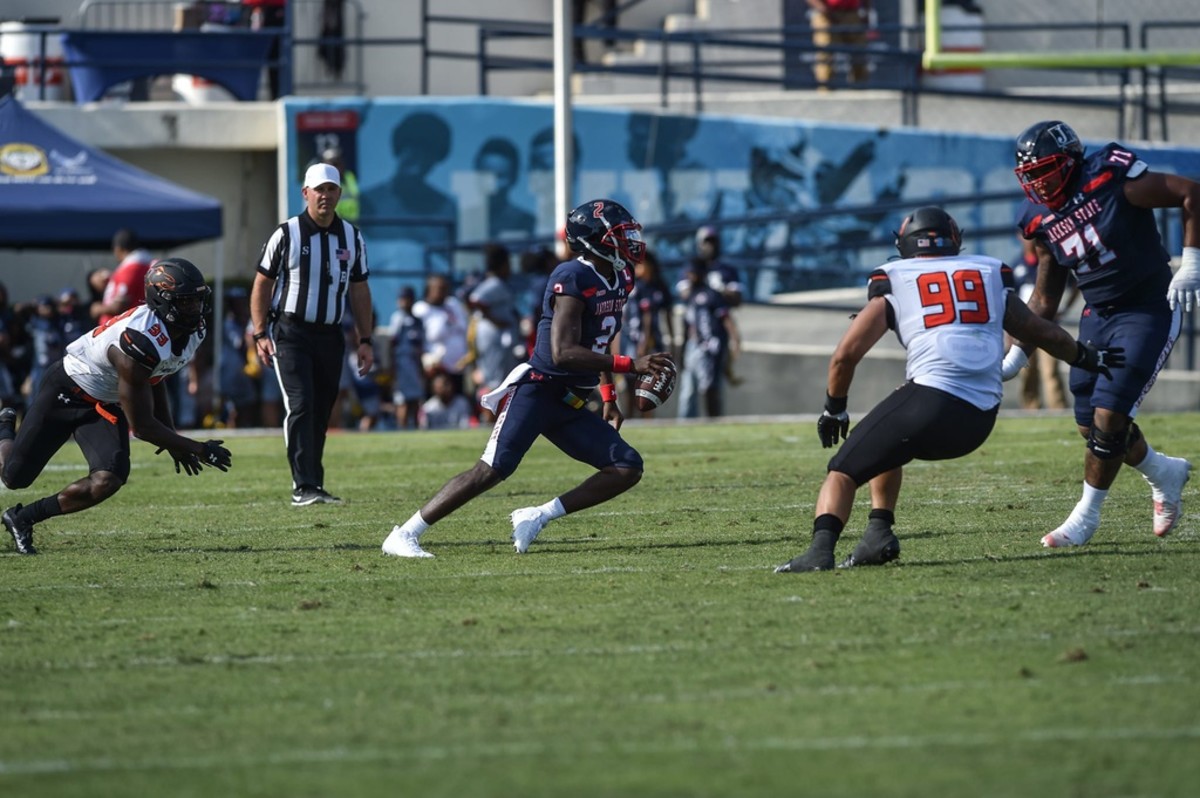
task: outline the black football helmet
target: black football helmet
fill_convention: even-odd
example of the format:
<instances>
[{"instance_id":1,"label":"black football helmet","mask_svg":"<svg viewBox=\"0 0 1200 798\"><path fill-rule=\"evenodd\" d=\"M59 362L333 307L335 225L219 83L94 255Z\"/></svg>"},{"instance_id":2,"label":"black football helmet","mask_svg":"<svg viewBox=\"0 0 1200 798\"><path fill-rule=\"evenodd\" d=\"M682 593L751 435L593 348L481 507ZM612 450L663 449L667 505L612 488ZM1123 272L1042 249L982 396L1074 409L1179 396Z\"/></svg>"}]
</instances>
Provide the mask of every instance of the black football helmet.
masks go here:
<instances>
[{"instance_id":1,"label":"black football helmet","mask_svg":"<svg viewBox=\"0 0 1200 798\"><path fill-rule=\"evenodd\" d=\"M1018 136L1015 151L1016 165L1015 172L1028 198L1033 202L1053 208L1061 207L1071 193L1084 157L1084 148L1078 136L1070 126L1060 121L1044 121L1031 126Z\"/></svg>"},{"instance_id":2,"label":"black football helmet","mask_svg":"<svg viewBox=\"0 0 1200 798\"><path fill-rule=\"evenodd\" d=\"M895 245L902 258L906 259L921 256L946 256L957 255L961 249L962 233L956 221L944 210L935 206L924 206L916 210L904 219L900 228L896 233Z\"/></svg>"},{"instance_id":3,"label":"black football helmet","mask_svg":"<svg viewBox=\"0 0 1200 798\"><path fill-rule=\"evenodd\" d=\"M645 246L641 234L642 227L622 205L610 199L597 199L582 204L570 212L566 226L566 241L574 252L596 256L610 262L618 269L634 266L642 261L645 255Z\"/></svg>"},{"instance_id":4,"label":"black football helmet","mask_svg":"<svg viewBox=\"0 0 1200 798\"><path fill-rule=\"evenodd\" d=\"M191 333L201 328L210 309L212 292L200 270L188 260L181 258L170 258L157 261L148 271L145 278L146 303L159 318L171 325Z\"/></svg>"}]
</instances>

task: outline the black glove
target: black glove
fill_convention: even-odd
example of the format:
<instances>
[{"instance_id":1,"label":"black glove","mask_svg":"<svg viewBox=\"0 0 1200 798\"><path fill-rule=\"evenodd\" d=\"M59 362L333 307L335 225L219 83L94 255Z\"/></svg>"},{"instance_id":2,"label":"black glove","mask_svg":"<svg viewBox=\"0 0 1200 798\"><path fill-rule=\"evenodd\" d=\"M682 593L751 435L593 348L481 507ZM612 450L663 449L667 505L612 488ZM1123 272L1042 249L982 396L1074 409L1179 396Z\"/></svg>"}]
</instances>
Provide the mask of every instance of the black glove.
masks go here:
<instances>
[{"instance_id":1,"label":"black glove","mask_svg":"<svg viewBox=\"0 0 1200 798\"><path fill-rule=\"evenodd\" d=\"M217 468L222 471L227 471L231 465L231 452L222 446L224 440L208 440L203 443L204 451L201 459L205 465Z\"/></svg>"},{"instance_id":2,"label":"black glove","mask_svg":"<svg viewBox=\"0 0 1200 798\"><path fill-rule=\"evenodd\" d=\"M190 476L199 474L202 469L202 465L198 456L194 454L176 454L173 450L169 452L175 464L175 469L177 474L183 472ZM156 450L155 455L160 454L164 451L168 451L165 447L162 447Z\"/></svg>"},{"instance_id":3,"label":"black glove","mask_svg":"<svg viewBox=\"0 0 1200 798\"><path fill-rule=\"evenodd\" d=\"M835 398L827 394L824 411L817 421L818 434L824 448L830 448L838 444L839 438L843 440L847 437L849 425L849 417L846 411L847 397Z\"/></svg>"},{"instance_id":4,"label":"black glove","mask_svg":"<svg viewBox=\"0 0 1200 798\"><path fill-rule=\"evenodd\" d=\"M1124 347L1096 347L1090 342L1077 341L1077 355L1071 365L1092 373L1099 373L1109 379L1113 379L1109 368L1122 368L1125 364Z\"/></svg>"}]
</instances>

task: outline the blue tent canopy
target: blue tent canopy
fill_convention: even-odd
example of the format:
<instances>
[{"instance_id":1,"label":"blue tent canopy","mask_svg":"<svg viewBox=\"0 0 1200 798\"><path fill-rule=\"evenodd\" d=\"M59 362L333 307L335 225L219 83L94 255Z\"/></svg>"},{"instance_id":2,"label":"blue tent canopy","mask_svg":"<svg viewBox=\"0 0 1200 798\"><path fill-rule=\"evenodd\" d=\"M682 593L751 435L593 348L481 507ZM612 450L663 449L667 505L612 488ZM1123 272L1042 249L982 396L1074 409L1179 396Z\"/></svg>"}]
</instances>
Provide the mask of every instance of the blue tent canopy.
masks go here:
<instances>
[{"instance_id":1,"label":"blue tent canopy","mask_svg":"<svg viewBox=\"0 0 1200 798\"><path fill-rule=\"evenodd\" d=\"M204 239L220 238L222 231L221 208L219 200L178 186L76 141L38 118L10 95L0 99L0 220L0 248L83 249L108 250L114 233L121 228L133 228L144 246L164 249Z\"/></svg>"}]
</instances>

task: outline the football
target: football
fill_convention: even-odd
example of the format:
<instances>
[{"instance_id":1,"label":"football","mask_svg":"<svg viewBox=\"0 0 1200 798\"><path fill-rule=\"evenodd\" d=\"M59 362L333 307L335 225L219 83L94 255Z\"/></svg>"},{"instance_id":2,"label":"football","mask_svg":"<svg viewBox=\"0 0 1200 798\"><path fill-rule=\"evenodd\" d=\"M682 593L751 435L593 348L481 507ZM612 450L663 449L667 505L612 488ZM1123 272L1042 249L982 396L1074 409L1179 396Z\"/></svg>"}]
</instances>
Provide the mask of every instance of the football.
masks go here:
<instances>
[{"instance_id":1,"label":"football","mask_svg":"<svg viewBox=\"0 0 1200 798\"><path fill-rule=\"evenodd\" d=\"M639 374L635 383L635 399L638 410L644 412L652 411L668 400L675 388L677 379L675 367L673 365L658 373L650 372Z\"/></svg>"}]
</instances>

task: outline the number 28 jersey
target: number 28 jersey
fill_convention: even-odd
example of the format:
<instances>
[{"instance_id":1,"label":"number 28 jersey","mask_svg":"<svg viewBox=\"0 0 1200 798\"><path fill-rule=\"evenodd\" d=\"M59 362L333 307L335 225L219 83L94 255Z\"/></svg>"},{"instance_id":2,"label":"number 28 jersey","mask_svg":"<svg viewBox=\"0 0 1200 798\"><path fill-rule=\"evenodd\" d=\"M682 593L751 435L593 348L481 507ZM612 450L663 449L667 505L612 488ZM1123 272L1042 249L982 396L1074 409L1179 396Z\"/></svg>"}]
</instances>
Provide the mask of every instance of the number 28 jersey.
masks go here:
<instances>
[{"instance_id":1,"label":"number 28 jersey","mask_svg":"<svg viewBox=\"0 0 1200 798\"><path fill-rule=\"evenodd\" d=\"M945 391L986 411L998 405L1002 396L1001 365L1003 357L1003 326L1008 294L1014 289L1011 268L997 260L984 256L962 255L945 257L901 259L887 263L869 275L868 298L884 296L889 304L888 322L907 351L906 378L918 384Z\"/></svg>"}]
</instances>

